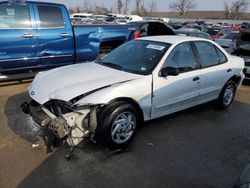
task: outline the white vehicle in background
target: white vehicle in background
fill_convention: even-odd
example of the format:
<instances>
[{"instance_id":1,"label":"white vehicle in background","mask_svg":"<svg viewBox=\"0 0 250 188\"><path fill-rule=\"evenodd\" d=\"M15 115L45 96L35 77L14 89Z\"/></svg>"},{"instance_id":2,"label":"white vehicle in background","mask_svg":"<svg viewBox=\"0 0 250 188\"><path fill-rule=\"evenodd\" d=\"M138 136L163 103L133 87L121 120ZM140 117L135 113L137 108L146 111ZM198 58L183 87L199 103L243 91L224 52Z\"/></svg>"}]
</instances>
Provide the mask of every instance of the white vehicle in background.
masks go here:
<instances>
[{"instance_id":1,"label":"white vehicle in background","mask_svg":"<svg viewBox=\"0 0 250 188\"><path fill-rule=\"evenodd\" d=\"M143 18L137 15L129 15L128 17L127 15L128 21L128 22L141 21L143 21Z\"/></svg>"},{"instance_id":2,"label":"white vehicle in background","mask_svg":"<svg viewBox=\"0 0 250 188\"><path fill-rule=\"evenodd\" d=\"M71 19L75 19L88 20L94 20L94 18L93 14L87 13L73 13L75 14L71 14L70 17Z\"/></svg>"},{"instance_id":3,"label":"white vehicle in background","mask_svg":"<svg viewBox=\"0 0 250 188\"><path fill-rule=\"evenodd\" d=\"M207 102L215 99L219 108L228 108L233 101L237 89L241 84L244 77L243 71L244 65L243 59L226 53L219 45L209 40L199 38L175 36L156 36L136 39L122 45L95 62L78 64L54 69L37 75L29 88L29 94L32 99L31 103L24 103L22 107L24 112L29 113L38 124L56 137L66 141L73 147L81 142L84 137L88 137L97 142L112 148L124 148L133 140L138 126L141 122L150 120Z\"/></svg>"}]
</instances>

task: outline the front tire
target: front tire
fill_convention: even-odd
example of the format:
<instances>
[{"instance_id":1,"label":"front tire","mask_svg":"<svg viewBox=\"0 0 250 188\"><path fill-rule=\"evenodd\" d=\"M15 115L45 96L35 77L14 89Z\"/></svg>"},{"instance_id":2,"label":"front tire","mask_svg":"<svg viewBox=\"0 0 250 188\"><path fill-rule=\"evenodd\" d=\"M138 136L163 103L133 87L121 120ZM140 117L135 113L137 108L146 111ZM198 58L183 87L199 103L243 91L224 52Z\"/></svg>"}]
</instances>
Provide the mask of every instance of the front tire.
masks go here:
<instances>
[{"instance_id":1,"label":"front tire","mask_svg":"<svg viewBox=\"0 0 250 188\"><path fill-rule=\"evenodd\" d=\"M218 99L217 100L217 104L218 108L223 109L228 108L232 103L234 99L236 93L237 85L231 80L226 83L226 84L223 88L220 94Z\"/></svg>"},{"instance_id":2,"label":"front tire","mask_svg":"<svg viewBox=\"0 0 250 188\"><path fill-rule=\"evenodd\" d=\"M108 106L101 112L98 118L98 124L97 128L95 132L94 139L97 143L104 145L110 148L111 149L122 149L128 146L133 140L135 136L137 127L139 122L139 119L137 110L130 104L123 102L115 102L115 103Z\"/></svg>"}]
</instances>

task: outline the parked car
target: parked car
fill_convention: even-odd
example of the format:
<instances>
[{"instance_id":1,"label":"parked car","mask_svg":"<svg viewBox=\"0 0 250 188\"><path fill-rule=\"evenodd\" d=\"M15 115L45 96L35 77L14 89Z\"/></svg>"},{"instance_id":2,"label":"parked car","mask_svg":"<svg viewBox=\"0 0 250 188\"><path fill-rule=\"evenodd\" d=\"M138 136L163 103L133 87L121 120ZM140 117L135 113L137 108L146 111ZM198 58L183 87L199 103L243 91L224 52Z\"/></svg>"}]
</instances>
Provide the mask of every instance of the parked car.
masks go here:
<instances>
[{"instance_id":1,"label":"parked car","mask_svg":"<svg viewBox=\"0 0 250 188\"><path fill-rule=\"evenodd\" d=\"M233 53L234 54L243 58L245 62L245 72L246 80L250 80L250 30L242 30L239 34L236 40L236 47Z\"/></svg>"},{"instance_id":2,"label":"parked car","mask_svg":"<svg viewBox=\"0 0 250 188\"><path fill-rule=\"evenodd\" d=\"M221 39L216 39L215 42L219 44L222 47L229 53L232 53L234 49L235 45L235 40L237 37L239 33L239 31L233 31L220 38Z\"/></svg>"},{"instance_id":3,"label":"parked car","mask_svg":"<svg viewBox=\"0 0 250 188\"><path fill-rule=\"evenodd\" d=\"M130 25L130 29L131 28L135 27L136 28L136 32L134 32L134 34L133 38L144 37L148 36L165 35L176 35L175 30L166 24L167 23L156 21L138 21L134 22L129 22L128 25Z\"/></svg>"},{"instance_id":4,"label":"parked car","mask_svg":"<svg viewBox=\"0 0 250 188\"><path fill-rule=\"evenodd\" d=\"M120 26L116 25L110 26L93 25L83 26L72 26L66 7L63 5L51 3L35 2L30 2L20 3L13 1L12 3L8 2L0 2L0 42L0 74L20 73L24 71L55 67L81 62L94 60L102 50L102 48L106 48L107 44L112 49L127 41L132 39L132 36L135 31L130 29L126 26Z\"/></svg>"},{"instance_id":5,"label":"parked car","mask_svg":"<svg viewBox=\"0 0 250 188\"><path fill-rule=\"evenodd\" d=\"M226 34L231 32L233 30L229 27L224 28L222 27L209 27L202 30L202 31L207 33L211 35L209 36L211 36L213 41L222 37Z\"/></svg>"},{"instance_id":6,"label":"parked car","mask_svg":"<svg viewBox=\"0 0 250 188\"><path fill-rule=\"evenodd\" d=\"M18 3L17 1L10 2L8 1L0 2L0 74L20 73L26 71L40 69L46 69L54 67L94 60L101 53L113 50L116 47L130 40L134 39L135 33L138 29L134 24L133 28L129 25L98 25L96 24L72 26L66 7L63 5L53 3L33 2L31 1ZM165 32L164 35L169 34Z\"/></svg>"},{"instance_id":7,"label":"parked car","mask_svg":"<svg viewBox=\"0 0 250 188\"><path fill-rule=\"evenodd\" d=\"M211 36L208 34L204 32L198 31L189 30L183 29L177 29L179 30L175 30L175 33L179 35L189 36L201 38L212 40Z\"/></svg>"},{"instance_id":8,"label":"parked car","mask_svg":"<svg viewBox=\"0 0 250 188\"><path fill-rule=\"evenodd\" d=\"M134 139L137 127L141 122L150 120L216 99L218 107L227 108L233 102L236 90L241 84L244 75L242 71L244 67L244 59L227 54L219 45L209 40L191 37L171 36L157 36L141 38L125 43L95 62L73 65L59 68L38 74L28 89L32 102L22 104L23 111L30 114L36 123L58 138L66 140L71 146L75 146L85 137L89 137L93 140L112 148L124 148Z\"/></svg>"}]
</instances>

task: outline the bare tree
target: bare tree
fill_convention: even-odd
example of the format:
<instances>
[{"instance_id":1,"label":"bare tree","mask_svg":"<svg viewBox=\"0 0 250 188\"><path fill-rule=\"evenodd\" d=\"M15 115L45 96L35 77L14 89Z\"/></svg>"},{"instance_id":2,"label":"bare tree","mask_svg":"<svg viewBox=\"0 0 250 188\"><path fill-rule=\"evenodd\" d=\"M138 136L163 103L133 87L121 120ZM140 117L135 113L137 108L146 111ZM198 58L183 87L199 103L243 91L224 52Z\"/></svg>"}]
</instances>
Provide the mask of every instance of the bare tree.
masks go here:
<instances>
[{"instance_id":1,"label":"bare tree","mask_svg":"<svg viewBox=\"0 0 250 188\"><path fill-rule=\"evenodd\" d=\"M230 10L231 14L230 12L231 16L230 15L231 19L237 19L241 18L242 14L243 13L247 11L249 4L248 0L236 0L232 2Z\"/></svg>"},{"instance_id":2,"label":"bare tree","mask_svg":"<svg viewBox=\"0 0 250 188\"><path fill-rule=\"evenodd\" d=\"M136 0L136 7L134 11L133 12L138 15L141 16L148 16L148 11L144 4L144 1L142 0Z\"/></svg>"},{"instance_id":3,"label":"bare tree","mask_svg":"<svg viewBox=\"0 0 250 188\"><path fill-rule=\"evenodd\" d=\"M172 3L169 5L169 9L173 10L174 11L179 13L181 17L185 15L185 13L195 8L196 6L195 1L193 0L177 0L177 1Z\"/></svg>"},{"instance_id":4,"label":"bare tree","mask_svg":"<svg viewBox=\"0 0 250 188\"><path fill-rule=\"evenodd\" d=\"M152 0L149 5L148 7L148 11L146 12L148 12L148 16L154 16L154 14L157 10L157 3Z\"/></svg>"},{"instance_id":5,"label":"bare tree","mask_svg":"<svg viewBox=\"0 0 250 188\"><path fill-rule=\"evenodd\" d=\"M109 12L109 9L104 6L95 6L95 14L104 14Z\"/></svg>"},{"instance_id":6,"label":"bare tree","mask_svg":"<svg viewBox=\"0 0 250 188\"><path fill-rule=\"evenodd\" d=\"M124 5L122 0L117 0L117 13L120 14L121 14L123 9Z\"/></svg>"},{"instance_id":7,"label":"bare tree","mask_svg":"<svg viewBox=\"0 0 250 188\"><path fill-rule=\"evenodd\" d=\"M83 10L81 11L90 13L94 12L94 9L92 4L90 0L84 0L83 5Z\"/></svg>"},{"instance_id":8,"label":"bare tree","mask_svg":"<svg viewBox=\"0 0 250 188\"><path fill-rule=\"evenodd\" d=\"M124 0L123 7L123 14L127 14L128 12L128 7L130 0Z\"/></svg>"},{"instance_id":9,"label":"bare tree","mask_svg":"<svg viewBox=\"0 0 250 188\"><path fill-rule=\"evenodd\" d=\"M143 3L143 0L136 0L136 7L134 13L135 11L135 14L139 15L141 11L141 7Z\"/></svg>"},{"instance_id":10,"label":"bare tree","mask_svg":"<svg viewBox=\"0 0 250 188\"><path fill-rule=\"evenodd\" d=\"M230 19L230 6L228 1L224 1L224 11L225 17L226 19Z\"/></svg>"},{"instance_id":11,"label":"bare tree","mask_svg":"<svg viewBox=\"0 0 250 188\"><path fill-rule=\"evenodd\" d=\"M224 2L224 6L225 18L228 19L238 19L242 18L242 14L247 11L249 5L249 1L247 0L235 0L230 3L227 1Z\"/></svg>"}]
</instances>

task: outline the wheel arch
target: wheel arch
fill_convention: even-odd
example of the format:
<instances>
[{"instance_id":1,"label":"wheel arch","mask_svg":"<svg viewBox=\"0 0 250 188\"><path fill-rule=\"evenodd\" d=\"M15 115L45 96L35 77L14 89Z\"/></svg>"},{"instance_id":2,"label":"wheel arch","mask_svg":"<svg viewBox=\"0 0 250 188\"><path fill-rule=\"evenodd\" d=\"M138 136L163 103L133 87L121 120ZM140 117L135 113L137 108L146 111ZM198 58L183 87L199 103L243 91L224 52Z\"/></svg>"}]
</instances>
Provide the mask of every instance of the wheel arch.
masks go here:
<instances>
[{"instance_id":1,"label":"wheel arch","mask_svg":"<svg viewBox=\"0 0 250 188\"><path fill-rule=\"evenodd\" d=\"M234 81L237 86L239 85L241 80L241 76L233 75L227 82L231 80Z\"/></svg>"},{"instance_id":2,"label":"wheel arch","mask_svg":"<svg viewBox=\"0 0 250 188\"><path fill-rule=\"evenodd\" d=\"M130 104L134 107L135 107L138 112L139 117L139 121L142 122L144 121L144 117L143 112L139 104L134 99L127 97L119 97L114 99L113 99L106 105L104 106L109 106L109 105L119 102L125 102Z\"/></svg>"}]
</instances>

